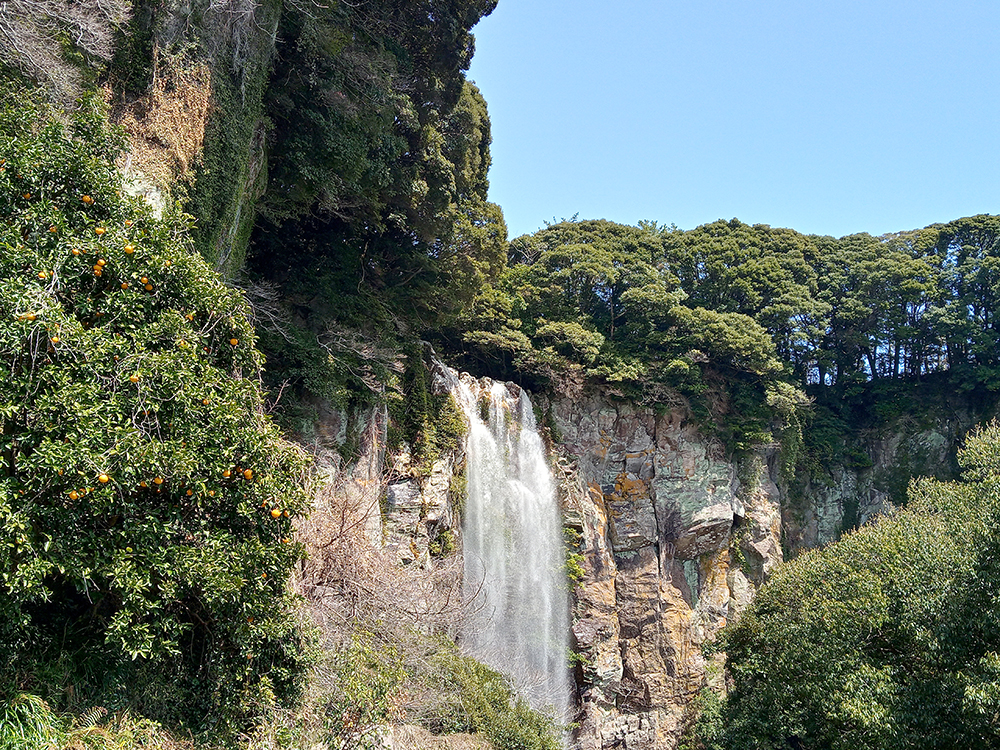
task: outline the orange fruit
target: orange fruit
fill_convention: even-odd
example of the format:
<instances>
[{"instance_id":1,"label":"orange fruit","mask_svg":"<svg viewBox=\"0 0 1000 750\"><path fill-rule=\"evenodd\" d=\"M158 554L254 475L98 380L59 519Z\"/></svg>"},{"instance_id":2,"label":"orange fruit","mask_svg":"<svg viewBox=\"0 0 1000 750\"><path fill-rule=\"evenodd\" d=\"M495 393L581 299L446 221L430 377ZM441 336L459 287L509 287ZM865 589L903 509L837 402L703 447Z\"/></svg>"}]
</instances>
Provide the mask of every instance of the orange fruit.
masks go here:
<instances>
[{"instance_id":1,"label":"orange fruit","mask_svg":"<svg viewBox=\"0 0 1000 750\"><path fill-rule=\"evenodd\" d=\"M140 282L143 284L147 284L148 282L148 278L146 277L141 277Z\"/></svg>"},{"instance_id":2,"label":"orange fruit","mask_svg":"<svg viewBox=\"0 0 1000 750\"><path fill-rule=\"evenodd\" d=\"M101 236L106 233L106 229L103 227L96 227L94 231L99 236Z\"/></svg>"},{"instance_id":3,"label":"orange fruit","mask_svg":"<svg viewBox=\"0 0 1000 750\"><path fill-rule=\"evenodd\" d=\"M193 490L189 489L186 491L186 495L190 497L191 496L193 496Z\"/></svg>"},{"instance_id":4,"label":"orange fruit","mask_svg":"<svg viewBox=\"0 0 1000 750\"><path fill-rule=\"evenodd\" d=\"M57 471L57 475L62 476L64 473L63 469L58 469Z\"/></svg>"},{"instance_id":5,"label":"orange fruit","mask_svg":"<svg viewBox=\"0 0 1000 750\"><path fill-rule=\"evenodd\" d=\"M131 227L133 224L132 220L126 220L124 223L126 227Z\"/></svg>"},{"instance_id":6,"label":"orange fruit","mask_svg":"<svg viewBox=\"0 0 1000 750\"><path fill-rule=\"evenodd\" d=\"M139 488L148 488L148 484L145 481L141 481L139 486L141 487Z\"/></svg>"},{"instance_id":7,"label":"orange fruit","mask_svg":"<svg viewBox=\"0 0 1000 750\"><path fill-rule=\"evenodd\" d=\"M203 400L202 398L202 404L204 405L208 405L210 401L208 398L204 398Z\"/></svg>"},{"instance_id":8,"label":"orange fruit","mask_svg":"<svg viewBox=\"0 0 1000 750\"><path fill-rule=\"evenodd\" d=\"M58 232L58 231L57 227L53 226L50 226L49 228L49 232L54 233Z\"/></svg>"},{"instance_id":9,"label":"orange fruit","mask_svg":"<svg viewBox=\"0 0 1000 750\"><path fill-rule=\"evenodd\" d=\"M238 345L238 339L234 338L232 338L229 343L234 347Z\"/></svg>"},{"instance_id":10,"label":"orange fruit","mask_svg":"<svg viewBox=\"0 0 1000 750\"><path fill-rule=\"evenodd\" d=\"M147 283L144 287L146 291L152 291L153 288L152 285Z\"/></svg>"},{"instance_id":11,"label":"orange fruit","mask_svg":"<svg viewBox=\"0 0 1000 750\"><path fill-rule=\"evenodd\" d=\"M77 248L73 248L71 252L74 256L79 256L80 254L80 250Z\"/></svg>"},{"instance_id":12,"label":"orange fruit","mask_svg":"<svg viewBox=\"0 0 1000 750\"><path fill-rule=\"evenodd\" d=\"M92 203L93 201L92 197L91 196L85 194L85 195L81 196L81 202L88 205Z\"/></svg>"},{"instance_id":13,"label":"orange fruit","mask_svg":"<svg viewBox=\"0 0 1000 750\"><path fill-rule=\"evenodd\" d=\"M124 290L126 290L130 287L129 286L127 282L123 282L121 285L121 289Z\"/></svg>"},{"instance_id":14,"label":"orange fruit","mask_svg":"<svg viewBox=\"0 0 1000 750\"><path fill-rule=\"evenodd\" d=\"M33 321L36 319L36 315L34 313L30 313L25 316L28 321Z\"/></svg>"},{"instance_id":15,"label":"orange fruit","mask_svg":"<svg viewBox=\"0 0 1000 750\"><path fill-rule=\"evenodd\" d=\"M54 344L59 344L61 340L59 336L52 336L50 340Z\"/></svg>"},{"instance_id":16,"label":"orange fruit","mask_svg":"<svg viewBox=\"0 0 1000 750\"><path fill-rule=\"evenodd\" d=\"M270 511L272 512L271 513L272 517L276 519L281 517L282 513L281 509L275 508Z\"/></svg>"},{"instance_id":17,"label":"orange fruit","mask_svg":"<svg viewBox=\"0 0 1000 750\"><path fill-rule=\"evenodd\" d=\"M264 573L262 573L262 578L267 578L267 576L266 572Z\"/></svg>"},{"instance_id":18,"label":"orange fruit","mask_svg":"<svg viewBox=\"0 0 1000 750\"><path fill-rule=\"evenodd\" d=\"M31 195L30 193L24 193L23 196L24 199L30 199Z\"/></svg>"},{"instance_id":19,"label":"orange fruit","mask_svg":"<svg viewBox=\"0 0 1000 750\"><path fill-rule=\"evenodd\" d=\"M130 382L135 383L137 383L139 379L139 375L135 374L134 374L129 377Z\"/></svg>"},{"instance_id":20,"label":"orange fruit","mask_svg":"<svg viewBox=\"0 0 1000 750\"><path fill-rule=\"evenodd\" d=\"M243 475L247 480L251 480L253 476L253 471L250 469L245 469L247 470L243 471Z\"/></svg>"},{"instance_id":21,"label":"orange fruit","mask_svg":"<svg viewBox=\"0 0 1000 750\"><path fill-rule=\"evenodd\" d=\"M125 246L124 251L125 253L130 255L134 253L134 247L130 244L129 244Z\"/></svg>"},{"instance_id":22,"label":"orange fruit","mask_svg":"<svg viewBox=\"0 0 1000 750\"><path fill-rule=\"evenodd\" d=\"M167 267L171 266L171 262L170 260L166 260L163 264Z\"/></svg>"},{"instance_id":23,"label":"orange fruit","mask_svg":"<svg viewBox=\"0 0 1000 750\"><path fill-rule=\"evenodd\" d=\"M103 473L99 475L98 479L100 483L105 484L110 480L110 477L106 474Z\"/></svg>"},{"instance_id":24,"label":"orange fruit","mask_svg":"<svg viewBox=\"0 0 1000 750\"><path fill-rule=\"evenodd\" d=\"M229 478L231 476L231 472L229 469L225 469L222 473L225 478Z\"/></svg>"},{"instance_id":25,"label":"orange fruit","mask_svg":"<svg viewBox=\"0 0 1000 750\"><path fill-rule=\"evenodd\" d=\"M38 273L38 278L43 280L47 278L47 274L43 271Z\"/></svg>"},{"instance_id":26,"label":"orange fruit","mask_svg":"<svg viewBox=\"0 0 1000 750\"><path fill-rule=\"evenodd\" d=\"M75 491L71 491L69 494L69 498L72 500L76 500L79 499L79 494Z\"/></svg>"},{"instance_id":27,"label":"orange fruit","mask_svg":"<svg viewBox=\"0 0 1000 750\"><path fill-rule=\"evenodd\" d=\"M156 477L153 481L155 485L162 485L162 484L164 480L160 477Z\"/></svg>"},{"instance_id":28,"label":"orange fruit","mask_svg":"<svg viewBox=\"0 0 1000 750\"><path fill-rule=\"evenodd\" d=\"M214 497L215 493L215 491L214 490L210 490L208 493L210 497Z\"/></svg>"},{"instance_id":29,"label":"orange fruit","mask_svg":"<svg viewBox=\"0 0 1000 750\"><path fill-rule=\"evenodd\" d=\"M285 517L287 518L290 517L290 513L287 509L283 511L284 518Z\"/></svg>"},{"instance_id":30,"label":"orange fruit","mask_svg":"<svg viewBox=\"0 0 1000 750\"><path fill-rule=\"evenodd\" d=\"M98 259L97 264L97 265L102 267L106 265L106 261L103 259Z\"/></svg>"}]
</instances>

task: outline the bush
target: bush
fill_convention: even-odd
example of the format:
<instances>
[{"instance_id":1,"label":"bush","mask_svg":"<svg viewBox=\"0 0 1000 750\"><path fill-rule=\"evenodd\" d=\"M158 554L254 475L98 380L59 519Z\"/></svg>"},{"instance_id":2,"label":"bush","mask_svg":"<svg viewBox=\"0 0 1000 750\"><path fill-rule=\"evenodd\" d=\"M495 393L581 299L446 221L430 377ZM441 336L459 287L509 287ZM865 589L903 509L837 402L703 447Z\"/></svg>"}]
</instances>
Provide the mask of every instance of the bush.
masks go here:
<instances>
[{"instance_id":1,"label":"bush","mask_svg":"<svg viewBox=\"0 0 1000 750\"><path fill-rule=\"evenodd\" d=\"M0 750L140 750L144 748L159 750L191 750L193 746L190 741L178 741L168 735L158 724L145 719L135 718L126 713L109 717L103 708L92 708L77 716L58 715L38 695L20 694L8 701L0 701Z\"/></svg>"},{"instance_id":2,"label":"bush","mask_svg":"<svg viewBox=\"0 0 1000 750\"><path fill-rule=\"evenodd\" d=\"M378 648L370 634L360 631L355 633L350 644L335 653L329 666L333 678L330 692L325 707L327 729L334 748L374 749L382 746L379 737L379 729L394 717L394 699L406 675L397 649L392 646Z\"/></svg>"},{"instance_id":3,"label":"bush","mask_svg":"<svg viewBox=\"0 0 1000 750\"><path fill-rule=\"evenodd\" d=\"M449 665L453 679L460 689L462 713L457 718L466 725L466 731L472 731L486 736L497 750L559 750L561 745L555 723L543 714L531 709L525 700L515 693L508 678L472 658L453 655Z\"/></svg>"},{"instance_id":4,"label":"bush","mask_svg":"<svg viewBox=\"0 0 1000 750\"><path fill-rule=\"evenodd\" d=\"M968 470L963 483L924 480L910 484L909 506L874 525L864 527L822 550L808 552L776 571L732 630L728 629L715 647L725 651L733 688L722 706L720 722L715 715L700 728L709 747L779 749L790 748L837 748L994 747L1000 740L996 719L1000 681L995 663L1000 644L996 624L1000 619L997 564L1000 533L1000 427L993 423L972 436L960 457Z\"/></svg>"},{"instance_id":5,"label":"bush","mask_svg":"<svg viewBox=\"0 0 1000 750\"><path fill-rule=\"evenodd\" d=\"M274 700L290 699L298 690L305 665L285 581L301 552L290 540L292 518L306 510L302 456L283 441L263 413L258 377L261 365L245 304L188 246L184 215L156 218L145 203L121 194L121 179L112 165L122 143L94 101L84 102L67 130L25 91L6 92L0 111L0 355L5 374L0 384L0 638L9 646L0 657L0 689L26 685L55 702L101 701L110 708L131 703L148 714L200 730L230 731L242 728Z\"/></svg>"}]
</instances>

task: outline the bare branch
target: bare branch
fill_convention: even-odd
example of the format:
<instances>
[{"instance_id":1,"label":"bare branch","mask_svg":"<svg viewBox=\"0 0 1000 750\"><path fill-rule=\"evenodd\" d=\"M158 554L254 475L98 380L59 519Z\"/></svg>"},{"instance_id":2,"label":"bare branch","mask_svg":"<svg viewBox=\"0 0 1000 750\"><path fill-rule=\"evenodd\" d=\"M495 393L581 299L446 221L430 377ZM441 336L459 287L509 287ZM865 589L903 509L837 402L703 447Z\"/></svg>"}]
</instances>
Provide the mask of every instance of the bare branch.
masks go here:
<instances>
[{"instance_id":1,"label":"bare branch","mask_svg":"<svg viewBox=\"0 0 1000 750\"><path fill-rule=\"evenodd\" d=\"M112 57L115 32L129 20L130 4L127 0L94 0L84 3L67 0L2 0L0 4L0 56L18 66L27 75L37 80L48 82L60 97L70 101L78 95L81 84L81 71L64 59L61 37L70 39L74 47L90 60L106 64Z\"/></svg>"}]
</instances>

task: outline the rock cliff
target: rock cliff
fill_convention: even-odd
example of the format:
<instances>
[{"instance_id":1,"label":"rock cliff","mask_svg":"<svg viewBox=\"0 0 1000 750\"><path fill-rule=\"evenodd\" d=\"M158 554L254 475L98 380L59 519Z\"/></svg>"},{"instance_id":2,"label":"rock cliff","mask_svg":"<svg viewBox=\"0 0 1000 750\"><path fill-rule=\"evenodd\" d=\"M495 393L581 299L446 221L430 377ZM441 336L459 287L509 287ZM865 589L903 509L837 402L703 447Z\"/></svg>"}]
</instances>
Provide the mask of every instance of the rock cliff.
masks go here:
<instances>
[{"instance_id":1,"label":"rock cliff","mask_svg":"<svg viewBox=\"0 0 1000 750\"><path fill-rule=\"evenodd\" d=\"M955 447L976 420L973 411L960 409L915 423L901 420L861 436L865 459L854 467L839 465L789 488L779 475L779 446L768 446L737 460L699 429L681 402L669 409L639 407L595 390L570 398L534 396L535 406L547 425L566 526L578 531L583 575L574 591L571 639L576 658L573 749L669 750L675 747L694 716L693 701L704 687L724 691L721 663L707 662L700 647L739 615L783 556L832 541L845 528L891 511L911 475L952 476ZM377 410L351 419L335 411L324 415L315 442L328 447L331 483L337 477L373 487L367 537L398 565L428 572L439 597L453 596L461 552L461 517L467 456L459 444L422 468L404 447L381 470L387 427L385 412ZM432 391L442 396L454 379L436 362L430 377ZM343 463L333 448L351 441L361 447L357 462Z\"/></svg>"},{"instance_id":2,"label":"rock cliff","mask_svg":"<svg viewBox=\"0 0 1000 750\"><path fill-rule=\"evenodd\" d=\"M911 417L898 418L859 436L861 456L853 467L836 463L790 484L780 479L778 446L769 446L736 461L699 429L681 404L667 410L641 408L595 392L581 398L562 398L543 403L559 451L573 468L566 495L566 521L581 530L585 576L576 590L572 635L579 660L576 676L578 713L575 746L581 750L674 748L693 715L692 701L705 686L724 691L721 665L707 664L700 647L738 616L782 557L835 540L844 530L869 522L905 501L906 486L912 476L955 477L955 452L966 432L985 415L964 402L926 413L919 423Z\"/></svg>"},{"instance_id":3,"label":"rock cliff","mask_svg":"<svg viewBox=\"0 0 1000 750\"><path fill-rule=\"evenodd\" d=\"M720 445L704 438L681 408L661 413L595 396L546 403L563 452L575 464L575 480L567 499L567 521L582 530L585 577L577 588L572 634L581 661L576 673L579 705L577 748L673 748L688 718L687 707L706 682L706 665L699 646L714 635L749 602L754 587L781 558L779 494L766 452L740 466L727 459Z\"/></svg>"}]
</instances>

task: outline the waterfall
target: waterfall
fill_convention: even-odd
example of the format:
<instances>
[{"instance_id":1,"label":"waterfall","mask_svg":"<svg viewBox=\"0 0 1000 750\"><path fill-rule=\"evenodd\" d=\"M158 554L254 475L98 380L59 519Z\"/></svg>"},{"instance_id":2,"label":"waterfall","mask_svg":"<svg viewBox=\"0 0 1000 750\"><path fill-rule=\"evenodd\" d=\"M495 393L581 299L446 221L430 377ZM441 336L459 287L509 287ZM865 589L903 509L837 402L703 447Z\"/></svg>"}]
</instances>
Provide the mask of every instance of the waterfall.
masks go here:
<instances>
[{"instance_id":1,"label":"waterfall","mask_svg":"<svg viewBox=\"0 0 1000 750\"><path fill-rule=\"evenodd\" d=\"M553 476L547 463L545 447L537 431L531 401L522 389L486 379L477 381L465 374L452 380L452 393L467 416L470 427L467 442L467 497L464 513L464 587L471 611L462 633L463 646L471 655L512 678L517 688L533 707L550 711L561 721L567 717L569 690L566 662L569 623L562 532Z\"/></svg>"}]
</instances>

